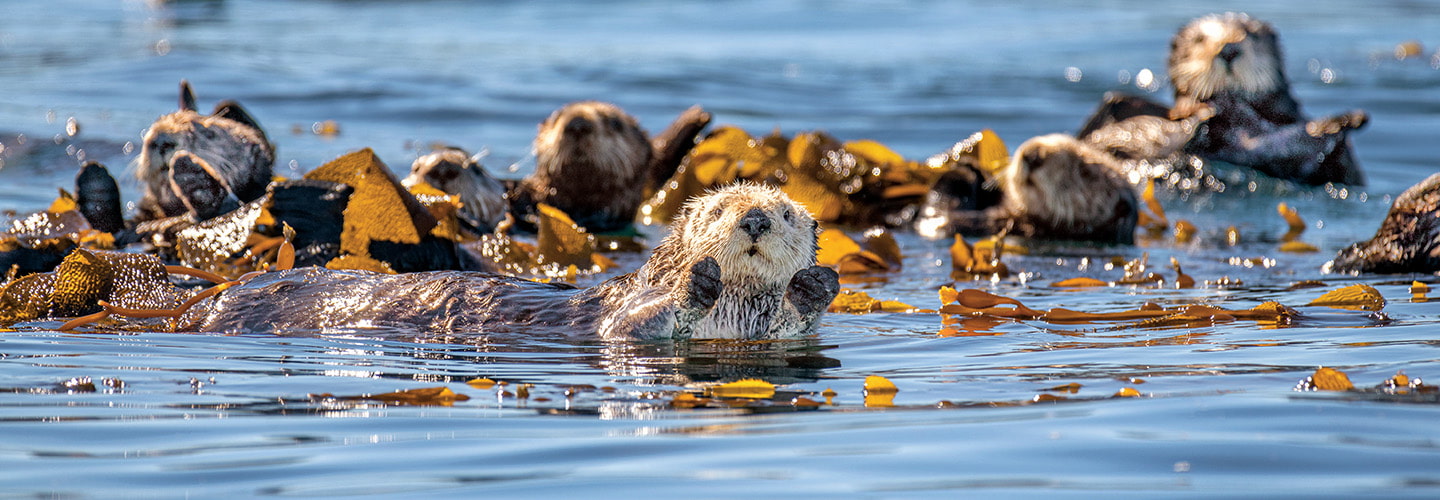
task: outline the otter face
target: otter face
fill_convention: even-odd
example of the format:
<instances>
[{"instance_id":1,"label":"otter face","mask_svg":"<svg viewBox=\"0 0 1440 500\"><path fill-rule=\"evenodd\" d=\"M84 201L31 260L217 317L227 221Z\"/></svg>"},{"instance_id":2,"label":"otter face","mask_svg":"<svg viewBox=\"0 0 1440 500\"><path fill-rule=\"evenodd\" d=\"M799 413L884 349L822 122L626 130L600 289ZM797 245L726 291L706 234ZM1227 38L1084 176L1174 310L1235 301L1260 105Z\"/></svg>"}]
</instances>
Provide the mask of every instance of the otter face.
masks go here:
<instances>
[{"instance_id":1,"label":"otter face","mask_svg":"<svg viewBox=\"0 0 1440 500\"><path fill-rule=\"evenodd\" d=\"M1133 194L1128 183L1119 177L1122 168L1107 154L1086 145L1065 134L1051 134L1030 139L1016 149L1011 162L999 175L1005 204L1011 213L1027 217L1045 226L1059 228L1080 227L1105 221L1113 218L1117 198Z\"/></svg>"},{"instance_id":2,"label":"otter face","mask_svg":"<svg viewBox=\"0 0 1440 500\"><path fill-rule=\"evenodd\" d=\"M650 160L652 149L645 132L634 118L613 104L593 101L570 103L551 114L540 126L534 144L537 163L537 172L552 175L602 175L627 179L638 177Z\"/></svg>"},{"instance_id":3,"label":"otter face","mask_svg":"<svg viewBox=\"0 0 1440 500\"><path fill-rule=\"evenodd\" d=\"M185 213L186 209L168 183L169 173L177 151L185 150L209 163L225 185L244 201L252 200L260 195L269 179L273 161L273 151L257 130L247 125L222 117L201 115L191 110L183 110L160 117L144 134L140 155L135 159L135 173L144 186L145 203L155 203L160 211L156 216L173 216Z\"/></svg>"},{"instance_id":4,"label":"otter face","mask_svg":"<svg viewBox=\"0 0 1440 500\"><path fill-rule=\"evenodd\" d=\"M445 148L417 158L412 165L410 174L402 181L402 185L409 188L423 182L450 195L460 196L463 213L491 228L504 219L507 206L504 187L486 172L476 158L457 148Z\"/></svg>"},{"instance_id":5,"label":"otter face","mask_svg":"<svg viewBox=\"0 0 1440 500\"><path fill-rule=\"evenodd\" d=\"M672 229L671 242L679 246L691 263L709 255L717 260L725 282L787 283L796 272L814 265L816 260L818 224L804 207L792 200L777 188L757 184L743 183L729 186L688 202L680 219Z\"/></svg>"},{"instance_id":6,"label":"otter face","mask_svg":"<svg viewBox=\"0 0 1440 500\"><path fill-rule=\"evenodd\" d=\"M1169 75L1175 87L1176 97L1188 96L1203 102L1224 90L1245 95L1258 95L1270 93L1287 88L1277 37L1271 26L1246 14L1226 13L1206 16L1194 20L1182 28L1172 40L1169 62Z\"/></svg>"}]
</instances>

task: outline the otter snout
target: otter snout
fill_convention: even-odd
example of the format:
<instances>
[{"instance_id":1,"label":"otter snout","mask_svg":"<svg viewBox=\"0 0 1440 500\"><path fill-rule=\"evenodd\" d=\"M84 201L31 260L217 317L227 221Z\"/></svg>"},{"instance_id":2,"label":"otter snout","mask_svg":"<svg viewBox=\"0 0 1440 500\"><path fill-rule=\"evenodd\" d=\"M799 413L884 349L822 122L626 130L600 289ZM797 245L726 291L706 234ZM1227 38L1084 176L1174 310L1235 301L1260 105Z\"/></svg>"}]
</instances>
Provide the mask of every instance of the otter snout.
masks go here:
<instances>
[{"instance_id":1,"label":"otter snout","mask_svg":"<svg viewBox=\"0 0 1440 500\"><path fill-rule=\"evenodd\" d=\"M577 136L588 134L595 129L595 124L586 118L580 117L573 117L565 126L565 131L568 135Z\"/></svg>"},{"instance_id":2,"label":"otter snout","mask_svg":"<svg viewBox=\"0 0 1440 500\"><path fill-rule=\"evenodd\" d=\"M752 208L743 216L739 222L739 227L749 235L753 241L757 241L764 234L770 231L772 222L767 214L762 210L758 208Z\"/></svg>"},{"instance_id":3,"label":"otter snout","mask_svg":"<svg viewBox=\"0 0 1440 500\"><path fill-rule=\"evenodd\" d=\"M1238 42L1225 44L1220 51L1218 57L1228 63L1232 63L1241 55L1242 51Z\"/></svg>"}]
</instances>

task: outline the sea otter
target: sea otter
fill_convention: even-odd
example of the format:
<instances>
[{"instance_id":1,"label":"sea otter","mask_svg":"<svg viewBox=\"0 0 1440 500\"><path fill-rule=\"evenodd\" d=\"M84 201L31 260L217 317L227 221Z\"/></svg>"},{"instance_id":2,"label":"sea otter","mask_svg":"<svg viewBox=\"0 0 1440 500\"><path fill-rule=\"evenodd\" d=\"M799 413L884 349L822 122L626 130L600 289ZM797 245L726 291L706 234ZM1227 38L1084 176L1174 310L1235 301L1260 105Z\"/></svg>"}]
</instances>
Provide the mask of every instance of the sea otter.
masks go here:
<instances>
[{"instance_id":1,"label":"sea otter","mask_svg":"<svg viewBox=\"0 0 1440 500\"><path fill-rule=\"evenodd\" d=\"M402 181L402 185L409 188L423 182L446 193L459 196L461 203L460 218L478 233L491 233L505 217L508 209L505 187L487 172L477 159L459 148L448 147L421 156L412 163L410 174Z\"/></svg>"},{"instance_id":2,"label":"sea otter","mask_svg":"<svg viewBox=\"0 0 1440 500\"><path fill-rule=\"evenodd\" d=\"M535 171L521 182L511 196L513 210L522 223L527 221L536 204L545 203L564 211L578 224L592 232L614 232L630 226L646 194L644 188L650 181L650 167L653 151L646 133L634 118L615 105L596 101L584 101L568 104L553 113L541 124L534 142Z\"/></svg>"},{"instance_id":3,"label":"sea otter","mask_svg":"<svg viewBox=\"0 0 1440 500\"><path fill-rule=\"evenodd\" d=\"M1138 97L1110 95L1076 136L1124 157L1149 160L1162 159L1178 150L1204 158L1249 167L1274 177L1315 185L1335 182L1363 186L1365 177L1351 150L1349 132L1364 127L1369 117L1364 111L1356 110L1316 120L1306 119L1292 94L1284 69L1277 34L1269 24L1244 14L1228 13L1199 17L1181 28L1172 40L1167 70L1174 89L1175 105L1169 109Z\"/></svg>"},{"instance_id":4,"label":"sea otter","mask_svg":"<svg viewBox=\"0 0 1440 500\"><path fill-rule=\"evenodd\" d=\"M1138 217L1138 201L1132 185L1123 177L1123 169L1112 156L1064 134L1051 134L1033 138L1021 144L1015 151L1008 166L998 174L1002 197L999 216L1013 220L1016 233L1024 236L1132 244Z\"/></svg>"},{"instance_id":5,"label":"sea otter","mask_svg":"<svg viewBox=\"0 0 1440 500\"><path fill-rule=\"evenodd\" d=\"M209 331L271 331L294 328L365 327L393 325L484 333L507 331L522 332L543 328L593 334L608 340L641 339L768 339L800 336L812 332L821 314L838 293L838 274L816 264L818 225L806 209L775 188L753 184L736 184L690 200L645 264L638 270L583 289L560 283L542 283L488 273L436 272L389 275L308 268L266 274L220 295L199 321L199 329Z\"/></svg>"},{"instance_id":6,"label":"sea otter","mask_svg":"<svg viewBox=\"0 0 1440 500\"><path fill-rule=\"evenodd\" d=\"M225 202L227 196L217 196L213 189L218 185L241 202L249 202L263 196L272 176L275 150L254 118L234 101L221 101L210 115L202 115L197 111L194 93L187 80L180 83L179 110L161 117L145 132L140 153L136 160L136 175L142 182L143 195L139 205L138 221L190 214L198 203L206 213L223 213L223 209L212 204ZM177 158L189 163L180 173L173 168Z\"/></svg>"},{"instance_id":7,"label":"sea otter","mask_svg":"<svg viewBox=\"0 0 1440 500\"><path fill-rule=\"evenodd\" d=\"M1334 272L1405 273L1432 273L1440 271L1440 174L1434 174L1405 191L1397 197L1375 235L1369 240L1356 243L1340 251L1327 267Z\"/></svg>"}]
</instances>

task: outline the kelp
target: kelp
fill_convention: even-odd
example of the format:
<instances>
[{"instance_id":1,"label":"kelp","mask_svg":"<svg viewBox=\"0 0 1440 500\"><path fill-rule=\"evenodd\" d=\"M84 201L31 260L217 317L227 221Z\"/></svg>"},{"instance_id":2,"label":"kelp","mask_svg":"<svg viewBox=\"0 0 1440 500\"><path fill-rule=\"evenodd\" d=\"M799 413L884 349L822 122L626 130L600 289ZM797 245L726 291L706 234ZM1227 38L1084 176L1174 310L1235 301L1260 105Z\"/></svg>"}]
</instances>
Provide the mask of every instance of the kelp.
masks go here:
<instances>
[{"instance_id":1,"label":"kelp","mask_svg":"<svg viewBox=\"0 0 1440 500\"><path fill-rule=\"evenodd\" d=\"M1123 321L1133 321L1132 327L1151 327L1244 320L1274 323L1285 323L1300 315L1297 311L1277 302L1265 302L1251 309L1233 310L1198 304L1167 308L1147 303L1136 309L1116 312L1098 313L1076 311L1064 308L1054 308L1044 311L1033 309L1015 299L975 289L956 290L948 287L942 287L940 294L942 305L939 313L972 316L988 316L1020 320L1036 320L1054 323L1081 323Z\"/></svg>"},{"instance_id":2,"label":"kelp","mask_svg":"<svg viewBox=\"0 0 1440 500\"><path fill-rule=\"evenodd\" d=\"M843 231L838 229L826 229L819 236L818 241L817 264L834 268L842 275L900 271L903 266L903 259L898 244L891 233L884 228L876 227L865 232L863 243L857 242Z\"/></svg>"},{"instance_id":3,"label":"kelp","mask_svg":"<svg viewBox=\"0 0 1440 500\"><path fill-rule=\"evenodd\" d=\"M307 173L304 178L345 184L355 189L344 212L340 251L352 255L369 256L371 241L416 244L438 224L427 209L406 190L371 149L366 148L339 157Z\"/></svg>"},{"instance_id":4,"label":"kelp","mask_svg":"<svg viewBox=\"0 0 1440 500\"><path fill-rule=\"evenodd\" d=\"M1008 247L1004 242L1004 234L997 235L989 241L988 245L979 244L972 246L959 234L955 234L953 242L949 250L952 261L952 270L951 277L958 281L967 281L977 279L988 279L1003 278L1009 276L1010 272L1008 268L1001 260L1001 256Z\"/></svg>"},{"instance_id":5,"label":"kelp","mask_svg":"<svg viewBox=\"0 0 1440 500\"><path fill-rule=\"evenodd\" d=\"M57 197L45 211L38 212L11 220L0 235L0 278L1 282L36 273L53 271L74 248L105 250L115 248L115 238L113 234L94 229L80 210L79 202L67 191L60 189Z\"/></svg>"},{"instance_id":6,"label":"kelp","mask_svg":"<svg viewBox=\"0 0 1440 500\"><path fill-rule=\"evenodd\" d=\"M863 314L873 312L915 312L920 310L909 304L897 301L887 300L879 300L862 291L842 289L829 306L828 311L836 313Z\"/></svg>"},{"instance_id":7,"label":"kelp","mask_svg":"<svg viewBox=\"0 0 1440 500\"><path fill-rule=\"evenodd\" d=\"M989 130L977 134L963 147L957 145L950 153L925 162L910 161L878 142L867 140L842 142L823 132L802 132L789 139L777 132L758 139L733 126L725 126L715 130L695 146L675 174L641 209L645 223L666 223L675 215L684 201L709 189L742 180L768 183L779 186L788 196L806 206L819 222L846 225L888 224L892 217L918 205L936 182L961 156L988 166L1003 165L1004 144Z\"/></svg>"},{"instance_id":8,"label":"kelp","mask_svg":"<svg viewBox=\"0 0 1440 500\"><path fill-rule=\"evenodd\" d=\"M166 267L154 256L77 248L69 254L54 272L34 274L11 282L0 289L0 323L12 323L51 317L64 317L88 315L104 309L103 302L117 307L141 309L159 309L172 307L180 303L184 294L169 282Z\"/></svg>"}]
</instances>

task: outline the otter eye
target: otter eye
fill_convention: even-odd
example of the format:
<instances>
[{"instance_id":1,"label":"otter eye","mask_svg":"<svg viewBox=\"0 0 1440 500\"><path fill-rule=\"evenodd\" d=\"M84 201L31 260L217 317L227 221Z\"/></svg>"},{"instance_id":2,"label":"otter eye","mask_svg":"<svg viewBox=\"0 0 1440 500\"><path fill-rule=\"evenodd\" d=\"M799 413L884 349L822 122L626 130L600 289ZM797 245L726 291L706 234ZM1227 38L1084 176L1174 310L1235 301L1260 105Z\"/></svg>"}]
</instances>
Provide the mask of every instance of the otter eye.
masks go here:
<instances>
[{"instance_id":1,"label":"otter eye","mask_svg":"<svg viewBox=\"0 0 1440 500\"><path fill-rule=\"evenodd\" d=\"M786 208L783 215L784 220L788 223L794 224L794 218L792 210L790 208Z\"/></svg>"},{"instance_id":2,"label":"otter eye","mask_svg":"<svg viewBox=\"0 0 1440 500\"><path fill-rule=\"evenodd\" d=\"M607 127L611 130L623 130L625 126L621 119L617 117L612 116L606 118L605 122Z\"/></svg>"},{"instance_id":3,"label":"otter eye","mask_svg":"<svg viewBox=\"0 0 1440 500\"><path fill-rule=\"evenodd\" d=\"M711 216L716 218L720 217L723 213L723 209L719 207L712 209L711 214Z\"/></svg>"}]
</instances>

